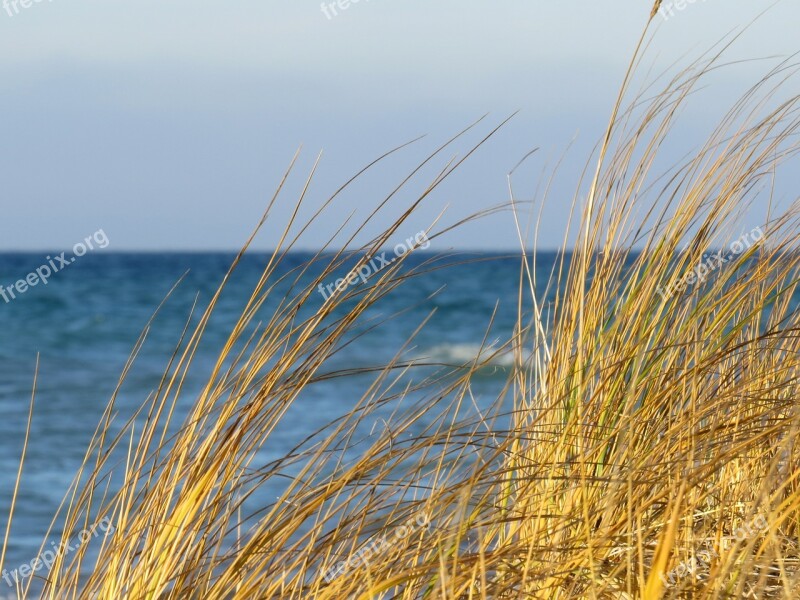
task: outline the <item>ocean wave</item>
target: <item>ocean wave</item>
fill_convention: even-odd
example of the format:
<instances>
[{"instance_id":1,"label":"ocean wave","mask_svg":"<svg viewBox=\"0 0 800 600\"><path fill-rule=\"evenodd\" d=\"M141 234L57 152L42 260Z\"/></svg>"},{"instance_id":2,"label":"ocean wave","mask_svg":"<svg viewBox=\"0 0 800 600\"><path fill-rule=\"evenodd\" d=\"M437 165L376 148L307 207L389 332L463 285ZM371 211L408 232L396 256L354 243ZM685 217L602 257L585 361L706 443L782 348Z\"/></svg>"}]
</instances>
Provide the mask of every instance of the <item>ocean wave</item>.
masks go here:
<instances>
[{"instance_id":1,"label":"ocean wave","mask_svg":"<svg viewBox=\"0 0 800 600\"><path fill-rule=\"evenodd\" d=\"M482 367L498 367L509 368L514 366L516 358L513 352L507 348L499 350L492 346L482 346L476 343L450 343L437 345L420 353L415 359L460 366L466 366L476 362ZM530 356L530 351L523 350L523 361L527 362Z\"/></svg>"}]
</instances>

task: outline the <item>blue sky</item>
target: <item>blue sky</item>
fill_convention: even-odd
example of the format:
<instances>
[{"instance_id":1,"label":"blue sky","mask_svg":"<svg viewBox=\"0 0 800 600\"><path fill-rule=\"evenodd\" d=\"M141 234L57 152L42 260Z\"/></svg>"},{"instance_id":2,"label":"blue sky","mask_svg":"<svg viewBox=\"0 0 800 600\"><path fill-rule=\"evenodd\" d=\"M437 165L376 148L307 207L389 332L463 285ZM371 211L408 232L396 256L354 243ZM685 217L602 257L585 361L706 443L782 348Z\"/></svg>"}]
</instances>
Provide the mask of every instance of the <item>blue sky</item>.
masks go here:
<instances>
[{"instance_id":1,"label":"blue sky","mask_svg":"<svg viewBox=\"0 0 800 600\"><path fill-rule=\"evenodd\" d=\"M387 149L426 133L426 137L385 164L343 196L325 220L310 230L303 247L318 246L349 216L364 218L428 151L486 112L490 116L451 153L462 155L475 140L515 110L521 112L456 172L405 226L412 235L446 209L442 225L507 200L506 173L530 148L542 148L515 176L521 196L531 197L573 139L546 211L539 246L552 249L562 242L571 197L588 152L602 133L624 71L651 8L649 0L617 0L613 2L510 0L362 0L328 20L318 2L305 0L153 1L48 0L0 13L0 163L2 209L0 250L64 249L103 227L114 249L230 249L238 247L254 225L297 147L303 147L297 170L257 248L271 248L319 151L324 154L308 196L307 215L357 170ZM750 22L769 4L747 0L698 0L659 25L645 63L658 70L687 64L729 32ZM800 5L786 0L779 2L737 41L728 58L786 56L795 52ZM755 82L773 61L737 65L714 78L712 87L686 110L675 136L689 144L698 125L719 118L737 86ZM459 248L515 248L513 219L505 212L450 234L447 245ZM380 214L375 226L391 221L452 154L447 154Z\"/></svg>"}]
</instances>

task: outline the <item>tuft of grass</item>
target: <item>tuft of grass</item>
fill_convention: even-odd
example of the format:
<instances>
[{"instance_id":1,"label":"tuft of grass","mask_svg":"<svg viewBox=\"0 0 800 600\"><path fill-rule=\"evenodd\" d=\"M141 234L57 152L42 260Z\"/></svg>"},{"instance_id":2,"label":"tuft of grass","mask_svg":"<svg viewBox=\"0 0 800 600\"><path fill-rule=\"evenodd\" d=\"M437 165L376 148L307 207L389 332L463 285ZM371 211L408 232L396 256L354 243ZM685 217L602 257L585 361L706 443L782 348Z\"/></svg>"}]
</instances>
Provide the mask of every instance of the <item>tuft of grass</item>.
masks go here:
<instances>
[{"instance_id":1,"label":"tuft of grass","mask_svg":"<svg viewBox=\"0 0 800 600\"><path fill-rule=\"evenodd\" d=\"M489 346L467 365L411 384L402 352L376 372L351 410L278 459L260 465L259 452L271 441L289 407L303 392L324 378L364 376L364 371L326 371L330 359L358 341L357 328L371 323L369 308L441 266L435 258L411 270L401 258L379 274L369 286L345 290L320 303L314 289L344 265L363 266L464 159L446 164L395 222L358 250L324 254L278 278L278 267L303 233L292 234L313 170L282 237L184 421L174 417L190 367L229 276L193 325L190 318L157 390L122 424L112 397L61 511L54 518L65 539L105 517L113 522L115 532L56 560L45 582L44 598L321 598L483 599L550 598L795 598L800 588L800 560L796 541L800 522L798 378L798 205L776 215L768 204L761 223L767 235L701 282L666 297L658 291L699 264L705 251L735 238L741 221L779 165L797 153L798 98L771 103L795 65L780 64L735 104L702 148L661 178L650 175L680 108L707 73L718 67L721 52L705 59L669 82L661 92L629 93L637 51L615 107L581 206L576 195L577 244L544 279L539 275L510 181L510 202L521 239L518 325L502 347ZM471 381L496 352L507 350L515 356L505 387L488 409L476 413ZM411 392L423 398L395 413L374 436L360 440L360 430ZM279 481L285 491L273 503L248 513L248 498ZM280 280L293 284L266 322L256 320ZM438 158L461 133L420 163L376 209L381 210L422 168ZM706 567L670 577L706 547L715 550ZM256 230L265 223L292 170L292 163ZM145 329L120 380L121 385L148 335ZM311 219L324 218L341 190ZM325 577L342 560L349 564L337 577ZM230 276L246 251L252 236L232 264ZM555 300L542 305L549 289Z\"/></svg>"}]
</instances>

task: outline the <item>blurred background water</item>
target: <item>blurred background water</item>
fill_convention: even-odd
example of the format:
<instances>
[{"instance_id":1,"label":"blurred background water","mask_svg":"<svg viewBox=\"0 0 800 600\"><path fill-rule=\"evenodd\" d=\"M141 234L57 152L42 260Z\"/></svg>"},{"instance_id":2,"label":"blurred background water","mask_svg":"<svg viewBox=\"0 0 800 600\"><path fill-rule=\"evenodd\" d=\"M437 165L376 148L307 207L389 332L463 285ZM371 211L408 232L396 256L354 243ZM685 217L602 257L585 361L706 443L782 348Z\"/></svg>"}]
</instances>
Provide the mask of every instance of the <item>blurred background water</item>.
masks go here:
<instances>
[{"instance_id":1,"label":"blurred background water","mask_svg":"<svg viewBox=\"0 0 800 600\"><path fill-rule=\"evenodd\" d=\"M117 402L120 419L128 418L156 387L196 301L193 323L207 304L235 256L227 253L93 253L88 254L52 277L47 285L34 286L9 303L0 300L0 526L4 532L24 436L37 356L39 369L32 431L5 566L10 570L35 558L55 512L82 461L88 443L136 341L154 311L181 276L186 275L157 316ZM440 259L452 264L408 281L367 312L366 319L387 320L332 357L322 371L384 365L396 355L427 316L434 315L403 353L404 358L427 359L434 362L461 364L475 358L484 339L506 341L513 333L517 312L520 258L497 254L462 254ZM351 410L374 379L374 373L348 377L335 377L306 388L260 453L258 463L276 459L314 431ZM178 406L178 421L192 403L271 255L254 253L246 256L231 280L211 320ZM0 285L10 286L45 262L43 253L0 254ZM478 404L488 405L503 387L509 357L499 356L494 367L475 379L472 390ZM293 253L282 262L274 279L311 260L312 254ZM271 315L290 283L281 283L262 309L260 317ZM281 490L267 487L251 500L257 506L272 503ZM318 308L324 299L315 292L301 311L300 317ZM405 266L410 269L435 256L428 253L413 253ZM539 254L536 266L549 272L557 255ZM61 532L57 527L48 541Z\"/></svg>"}]
</instances>

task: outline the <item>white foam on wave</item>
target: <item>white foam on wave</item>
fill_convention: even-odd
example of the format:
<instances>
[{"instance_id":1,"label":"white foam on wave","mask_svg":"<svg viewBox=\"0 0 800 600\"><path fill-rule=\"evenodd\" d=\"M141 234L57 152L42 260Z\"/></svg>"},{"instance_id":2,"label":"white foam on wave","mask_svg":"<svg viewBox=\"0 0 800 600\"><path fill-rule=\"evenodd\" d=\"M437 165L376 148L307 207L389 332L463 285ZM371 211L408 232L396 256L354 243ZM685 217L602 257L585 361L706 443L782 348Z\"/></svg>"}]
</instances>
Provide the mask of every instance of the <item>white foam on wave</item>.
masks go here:
<instances>
[{"instance_id":1,"label":"white foam on wave","mask_svg":"<svg viewBox=\"0 0 800 600\"><path fill-rule=\"evenodd\" d=\"M417 358L431 362L455 365L467 365L477 362L486 366L497 366L509 368L515 365L515 357L512 351L505 349L501 351L494 347L471 343L456 343L452 344L440 344L421 352ZM531 353L526 349L523 353L523 360L527 361Z\"/></svg>"}]
</instances>

